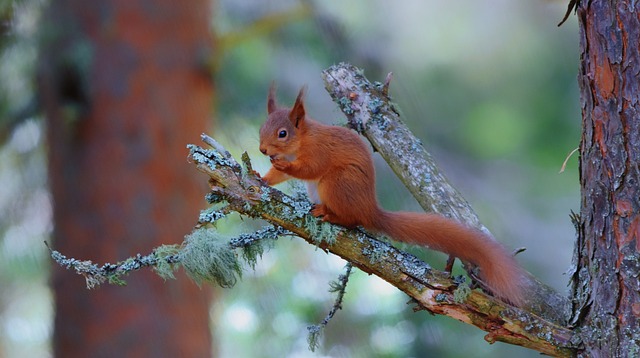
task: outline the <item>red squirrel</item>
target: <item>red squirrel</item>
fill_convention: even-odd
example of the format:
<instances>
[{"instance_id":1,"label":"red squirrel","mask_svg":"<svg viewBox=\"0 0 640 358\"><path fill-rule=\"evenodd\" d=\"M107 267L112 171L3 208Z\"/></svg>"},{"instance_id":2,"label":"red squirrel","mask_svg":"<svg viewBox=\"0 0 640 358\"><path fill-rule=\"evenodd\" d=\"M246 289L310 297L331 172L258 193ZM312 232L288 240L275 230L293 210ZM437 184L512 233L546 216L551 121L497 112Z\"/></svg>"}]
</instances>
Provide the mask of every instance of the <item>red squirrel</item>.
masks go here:
<instances>
[{"instance_id":1,"label":"red squirrel","mask_svg":"<svg viewBox=\"0 0 640 358\"><path fill-rule=\"evenodd\" d=\"M437 214L386 211L380 207L376 198L374 165L370 151L358 134L347 128L322 124L308 117L303 103L304 87L300 91L292 108L282 108L276 104L275 88L272 84L269 91L267 104L268 118L260 129L260 151L271 158L272 167L262 179L269 185L274 185L292 178L300 179L306 182L311 201L315 204L311 211L313 215L331 223L350 228L361 226L367 230L385 234L396 240L428 247L454 256L481 267L480 277L491 289L496 296L515 305L521 305L524 299L523 286L523 270L501 244L479 231Z\"/></svg>"}]
</instances>

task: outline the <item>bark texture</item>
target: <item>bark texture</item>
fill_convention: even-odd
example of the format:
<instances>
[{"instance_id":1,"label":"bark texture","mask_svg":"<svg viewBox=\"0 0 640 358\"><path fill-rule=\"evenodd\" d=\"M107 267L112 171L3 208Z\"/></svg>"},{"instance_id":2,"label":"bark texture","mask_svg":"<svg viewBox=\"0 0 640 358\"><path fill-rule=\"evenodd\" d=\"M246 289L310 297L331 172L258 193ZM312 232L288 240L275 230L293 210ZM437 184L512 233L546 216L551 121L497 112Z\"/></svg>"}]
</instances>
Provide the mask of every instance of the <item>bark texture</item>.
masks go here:
<instances>
[{"instance_id":1,"label":"bark texture","mask_svg":"<svg viewBox=\"0 0 640 358\"><path fill-rule=\"evenodd\" d=\"M133 252L145 252L162 243L178 242L190 229L202 203L201 194L205 187L195 176L186 159L185 144L202 131L210 114L212 83L205 70L204 61L211 51L210 30L210 1L194 0L187 3L170 1L111 1L53 0L45 16L40 74L41 96L47 115L51 188L54 204L54 246L71 254L97 261L126 257ZM109 287L89 292L82 283L55 267L52 276L55 300L54 354L59 357L211 357L211 341L208 323L209 295L186 278L165 282L149 272L129 278L127 287Z\"/></svg>"},{"instance_id":2,"label":"bark texture","mask_svg":"<svg viewBox=\"0 0 640 358\"><path fill-rule=\"evenodd\" d=\"M640 281L640 257L638 251L640 244L640 96L638 75L640 71L640 5L634 1L580 1L577 11L580 29L581 65L579 76L583 122L583 135L581 141L580 177L582 189L582 199L579 226L579 236L575 255L576 271L573 277L574 297L574 315L571 323L578 326L584 349L580 355L586 357L613 357L636 356L640 353Z\"/></svg>"}]
</instances>

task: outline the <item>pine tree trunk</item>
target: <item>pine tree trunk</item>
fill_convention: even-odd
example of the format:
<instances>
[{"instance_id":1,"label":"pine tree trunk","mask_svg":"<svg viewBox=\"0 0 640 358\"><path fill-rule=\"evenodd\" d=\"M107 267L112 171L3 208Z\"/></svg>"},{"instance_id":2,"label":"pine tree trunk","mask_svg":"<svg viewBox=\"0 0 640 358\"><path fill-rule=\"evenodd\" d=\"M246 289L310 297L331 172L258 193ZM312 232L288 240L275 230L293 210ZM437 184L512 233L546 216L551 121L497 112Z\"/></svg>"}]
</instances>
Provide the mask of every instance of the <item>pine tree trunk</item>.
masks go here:
<instances>
[{"instance_id":1,"label":"pine tree trunk","mask_svg":"<svg viewBox=\"0 0 640 358\"><path fill-rule=\"evenodd\" d=\"M205 59L211 52L210 28L211 2L207 0L173 1L109 1L53 0L45 16L40 74L41 94L48 125L50 185L54 203L54 247L70 256L90 259L96 262L112 262L137 252L145 253L160 244L179 243L196 220L206 187L187 161L186 145L203 131L211 112L212 84L205 67ZM211 357L211 334L208 326L209 294L184 277L166 282L151 272L140 272L127 278L127 287L104 286L94 291L87 290L83 282L59 267L54 267L52 277L55 299L54 353L58 357Z\"/></svg>"},{"instance_id":2,"label":"pine tree trunk","mask_svg":"<svg viewBox=\"0 0 640 358\"><path fill-rule=\"evenodd\" d=\"M640 286L638 278L640 274L639 252L640 240L640 81L638 77L640 73L640 4L633 1L583 1L579 3L577 11L580 29L581 65L579 76L583 121L583 133L581 144L580 178L582 187L582 200L579 225L579 239L576 248L577 271L573 281L575 292L574 323L579 327L584 346L581 357L605 357L638 356L640 347Z\"/></svg>"}]
</instances>

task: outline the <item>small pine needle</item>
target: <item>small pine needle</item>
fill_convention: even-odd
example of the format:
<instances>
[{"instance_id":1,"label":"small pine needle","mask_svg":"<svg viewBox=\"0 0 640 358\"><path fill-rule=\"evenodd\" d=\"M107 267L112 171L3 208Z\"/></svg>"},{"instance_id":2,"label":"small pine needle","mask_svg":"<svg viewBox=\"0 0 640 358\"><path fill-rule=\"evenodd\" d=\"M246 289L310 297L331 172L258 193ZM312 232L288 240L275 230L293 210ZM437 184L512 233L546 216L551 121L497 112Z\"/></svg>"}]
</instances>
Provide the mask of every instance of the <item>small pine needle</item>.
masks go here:
<instances>
[{"instance_id":1,"label":"small pine needle","mask_svg":"<svg viewBox=\"0 0 640 358\"><path fill-rule=\"evenodd\" d=\"M568 162L568 160L572 157L575 152L579 150L579 147L577 147L568 154L563 163L559 172L559 173L563 173L566 168L566 166Z\"/></svg>"}]
</instances>

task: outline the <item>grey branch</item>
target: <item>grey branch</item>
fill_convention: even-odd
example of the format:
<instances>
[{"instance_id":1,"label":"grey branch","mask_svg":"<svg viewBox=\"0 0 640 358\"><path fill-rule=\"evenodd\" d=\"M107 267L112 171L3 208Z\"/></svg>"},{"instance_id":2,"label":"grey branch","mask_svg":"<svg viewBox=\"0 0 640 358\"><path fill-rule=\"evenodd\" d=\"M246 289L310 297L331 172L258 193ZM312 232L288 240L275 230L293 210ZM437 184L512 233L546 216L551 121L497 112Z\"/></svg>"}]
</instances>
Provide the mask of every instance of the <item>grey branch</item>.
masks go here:
<instances>
[{"instance_id":1,"label":"grey branch","mask_svg":"<svg viewBox=\"0 0 640 358\"><path fill-rule=\"evenodd\" d=\"M285 230L326 251L341 257L363 271L380 277L404 292L416 302L418 310L426 310L435 314L446 315L476 326L490 333L484 338L490 342L500 341L523 346L551 355L560 356L570 356L574 346L571 341L572 331L526 310L511 307L479 290L471 290L465 285L458 286L459 282L452 280L448 273L435 270L414 256L402 251L359 230L349 230L320 220L309 214L310 204L305 198L289 196L267 185L249 170L234 171L235 163L230 166L219 160L222 154L190 144L191 158L198 169L209 176L211 191L208 195L210 202L225 202L227 210L234 211L246 216L263 219Z\"/></svg>"},{"instance_id":2,"label":"grey branch","mask_svg":"<svg viewBox=\"0 0 640 358\"><path fill-rule=\"evenodd\" d=\"M531 278L531 286L536 288L530 303L521 309L510 306L479 290L470 290L468 286L452 279L449 273L435 270L419 259L361 231L351 230L322 221L309 214L311 205L306 198L292 197L266 185L253 171L246 152L242 159L243 167L219 143L204 134L201 140L210 145L212 150L189 144L190 158L197 169L209 176L210 192L206 195L207 201L217 206L201 212L199 223L181 246L170 245L157 248L151 255L134 257L117 264L96 265L89 261L70 259L52 249L52 257L60 264L85 276L90 288L107 280L119 283L120 276L143 267L154 266L163 277L171 277L174 267L180 264L197 280L214 281L225 287L233 285L241 272L233 248L242 247L245 259L251 266L264 249L260 244L274 241L279 235L294 235L321 249L341 257L363 271L380 277L411 297L416 304L416 309L449 316L487 331L486 341L500 341L525 347L553 356L571 356L577 343L572 341L574 334L570 329L561 325L566 299ZM438 212L477 227L483 227L468 204L448 183L422 145L399 120L399 112L388 96L388 84L370 83L356 67L341 63L324 71L327 88L349 119L352 126L365 135L405 182L426 210ZM224 241L210 226L230 212L236 212L245 216L263 219L273 225L255 233Z\"/></svg>"},{"instance_id":3,"label":"grey branch","mask_svg":"<svg viewBox=\"0 0 640 358\"><path fill-rule=\"evenodd\" d=\"M139 254L124 261L115 264L107 263L100 266L89 260L80 260L73 258L69 258L57 251L50 248L46 241L45 244L50 251L51 256L59 265L68 269L73 269L76 273L85 277L87 288L91 289L99 286L105 282L112 284L123 285L126 283L120 277L142 268L157 266L161 260L168 264L176 264L181 260L177 254L170 254L160 258L157 254L157 249L151 254L143 256Z\"/></svg>"},{"instance_id":4,"label":"grey branch","mask_svg":"<svg viewBox=\"0 0 640 358\"><path fill-rule=\"evenodd\" d=\"M353 267L351 263L348 262L345 266L345 273L339 276L338 281L335 282L331 282L331 292L336 292L337 294L335 301L330 311L320 324L318 324L307 327L309 332L308 339L309 346L311 351L315 351L319 343L318 341L320 335L323 330L332 319L337 311L342 308L342 303L351 272Z\"/></svg>"},{"instance_id":5,"label":"grey branch","mask_svg":"<svg viewBox=\"0 0 640 358\"><path fill-rule=\"evenodd\" d=\"M181 264L187 263L185 268L190 276L216 282L235 282L234 276L239 265L233 258L223 266L219 260L214 262L211 258L212 254L218 255L215 248L207 247L206 261L202 261L202 257L197 256L200 250L192 248L202 247L208 241L221 241L209 235L201 222L181 245L163 245L156 248L149 254L143 256L139 254L114 264L110 263L99 265L89 260L81 260L68 257L57 251L52 249L45 243L53 260L61 266L85 277L87 289L96 288L105 282L110 284L125 285L123 277L134 271L146 268L153 268L163 279L174 278L173 273ZM250 267L254 267L258 256L262 255L265 249L264 243L273 241L280 236L293 234L280 227L271 225L252 233L246 233L222 242L218 251L241 249L243 257ZM199 267L190 270L189 262L202 262L201 266L209 266L218 267L217 271L207 276L193 273L201 268ZM225 286L232 286L232 284L225 284Z\"/></svg>"},{"instance_id":6,"label":"grey branch","mask_svg":"<svg viewBox=\"0 0 640 358\"><path fill-rule=\"evenodd\" d=\"M362 70L348 64L342 63L322 71L326 89L347 117L350 126L366 137L399 177L425 211L434 212L452 218L490 234L489 230L483 225L469 204L450 183L438 167L431 155L425 149L421 141L413 135L400 118L400 111L385 91L385 85L378 82L371 83L364 75ZM562 324L566 323L570 310L570 303L567 297L562 295L529 274L527 284L530 295L527 308L539 315Z\"/></svg>"}]
</instances>

